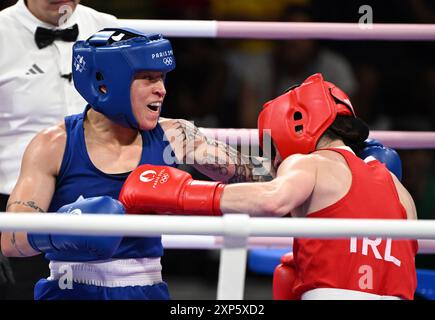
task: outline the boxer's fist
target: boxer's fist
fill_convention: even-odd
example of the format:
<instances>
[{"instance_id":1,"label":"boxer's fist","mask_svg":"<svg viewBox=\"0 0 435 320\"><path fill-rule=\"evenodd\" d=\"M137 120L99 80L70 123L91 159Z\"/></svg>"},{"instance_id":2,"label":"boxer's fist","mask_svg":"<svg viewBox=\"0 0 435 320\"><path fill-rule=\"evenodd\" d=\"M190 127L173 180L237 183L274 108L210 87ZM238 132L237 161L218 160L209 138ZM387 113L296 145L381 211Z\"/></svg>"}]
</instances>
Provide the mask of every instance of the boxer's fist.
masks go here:
<instances>
[{"instance_id":1,"label":"boxer's fist","mask_svg":"<svg viewBox=\"0 0 435 320\"><path fill-rule=\"evenodd\" d=\"M218 182L214 182L193 180L190 174L186 172L172 167L149 165L141 165L132 172L126 180L120 193L119 199L125 206L127 213L134 213L145 214L154 213L167 214L171 213L176 214L207 215L221 215L220 206L220 199L224 185Z\"/></svg>"},{"instance_id":2,"label":"boxer's fist","mask_svg":"<svg viewBox=\"0 0 435 320\"><path fill-rule=\"evenodd\" d=\"M122 239L120 236L95 236L73 235L39 234L32 234L28 233L27 237L29 244L37 251L46 253L46 258L50 260L63 261L88 261L109 259L116 251ZM84 199L80 197L76 202L63 206L58 210L58 214L79 214L83 213L96 214L124 214L124 207L119 201L108 196L102 196Z\"/></svg>"},{"instance_id":3,"label":"boxer's fist","mask_svg":"<svg viewBox=\"0 0 435 320\"><path fill-rule=\"evenodd\" d=\"M397 152L393 149L385 146L377 140L373 139L367 139L365 142L365 147L358 153L358 157L364 160L370 156L383 163L384 163L391 173L392 172L400 181L402 177L402 166L401 162L400 157Z\"/></svg>"},{"instance_id":4,"label":"boxer's fist","mask_svg":"<svg viewBox=\"0 0 435 320\"><path fill-rule=\"evenodd\" d=\"M273 300L297 300L300 298L293 293L293 289L294 283L297 277L295 263L294 265L293 253L289 252L281 257L281 263L275 268L273 276Z\"/></svg>"}]
</instances>

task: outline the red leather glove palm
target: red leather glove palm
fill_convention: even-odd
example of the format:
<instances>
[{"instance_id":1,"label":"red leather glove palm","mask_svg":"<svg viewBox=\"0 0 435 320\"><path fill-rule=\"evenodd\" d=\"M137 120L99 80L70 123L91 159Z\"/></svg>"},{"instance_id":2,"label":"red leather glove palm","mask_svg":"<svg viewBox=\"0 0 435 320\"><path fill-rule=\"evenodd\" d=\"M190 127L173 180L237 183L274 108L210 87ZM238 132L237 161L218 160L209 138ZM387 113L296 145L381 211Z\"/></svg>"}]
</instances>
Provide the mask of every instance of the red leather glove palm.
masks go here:
<instances>
[{"instance_id":1,"label":"red leather glove palm","mask_svg":"<svg viewBox=\"0 0 435 320\"><path fill-rule=\"evenodd\" d=\"M299 297L293 293L293 289L294 283L297 277L296 271L296 267L294 262L293 253L289 252L281 257L281 263L275 268L273 276L273 300L299 300Z\"/></svg>"},{"instance_id":2,"label":"red leather glove palm","mask_svg":"<svg viewBox=\"0 0 435 320\"><path fill-rule=\"evenodd\" d=\"M220 206L220 198L225 185L219 182L214 182L193 180L190 174L186 172L172 167L151 165L140 165L129 176L125 182L119 196L119 200L123 203L126 209L127 213L137 213L141 214L154 213L168 214L169 213L180 214L203 215L221 215Z\"/></svg>"}]
</instances>

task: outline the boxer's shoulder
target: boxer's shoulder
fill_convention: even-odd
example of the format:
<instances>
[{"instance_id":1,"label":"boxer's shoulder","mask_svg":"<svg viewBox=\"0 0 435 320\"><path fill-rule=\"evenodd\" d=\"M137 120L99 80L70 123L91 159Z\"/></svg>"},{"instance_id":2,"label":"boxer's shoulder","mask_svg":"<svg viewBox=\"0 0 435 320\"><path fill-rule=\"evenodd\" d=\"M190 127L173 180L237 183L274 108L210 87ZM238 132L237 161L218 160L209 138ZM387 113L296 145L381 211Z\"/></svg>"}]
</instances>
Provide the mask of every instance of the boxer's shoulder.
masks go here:
<instances>
[{"instance_id":1,"label":"boxer's shoulder","mask_svg":"<svg viewBox=\"0 0 435 320\"><path fill-rule=\"evenodd\" d=\"M312 153L313 154L301 154L297 153L290 156L283 160L278 169L279 172L288 171L304 168L315 169L319 166L319 161L325 161L325 158L320 155Z\"/></svg>"},{"instance_id":2,"label":"boxer's shoulder","mask_svg":"<svg viewBox=\"0 0 435 320\"><path fill-rule=\"evenodd\" d=\"M39 163L44 164L45 167L49 167L56 171L59 169L63 156L66 145L67 137L65 126L63 123L45 129L38 133L32 140L27 147L25 153L25 158L31 159L32 163Z\"/></svg>"},{"instance_id":3,"label":"boxer's shoulder","mask_svg":"<svg viewBox=\"0 0 435 320\"><path fill-rule=\"evenodd\" d=\"M52 144L65 143L66 141L67 135L65 126L64 121L53 126L48 127L44 129L37 134L35 136L32 142L36 140L36 142L50 143Z\"/></svg>"}]
</instances>

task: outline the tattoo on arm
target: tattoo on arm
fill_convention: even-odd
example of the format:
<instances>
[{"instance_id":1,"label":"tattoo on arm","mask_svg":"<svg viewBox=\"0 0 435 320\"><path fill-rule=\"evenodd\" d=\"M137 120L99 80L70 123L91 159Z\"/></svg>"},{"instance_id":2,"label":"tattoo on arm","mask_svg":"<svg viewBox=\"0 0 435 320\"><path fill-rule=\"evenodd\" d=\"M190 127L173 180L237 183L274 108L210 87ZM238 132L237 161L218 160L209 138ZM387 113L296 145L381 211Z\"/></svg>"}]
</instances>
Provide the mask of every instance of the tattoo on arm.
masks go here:
<instances>
[{"instance_id":1,"label":"tattoo on arm","mask_svg":"<svg viewBox=\"0 0 435 320\"><path fill-rule=\"evenodd\" d=\"M26 201L28 202L20 201L15 201L10 203L9 203L6 208L7 211L9 207L13 205L20 205L32 208L39 212L46 212L43 210L38 206L36 204L34 201Z\"/></svg>"},{"instance_id":2,"label":"tattoo on arm","mask_svg":"<svg viewBox=\"0 0 435 320\"><path fill-rule=\"evenodd\" d=\"M6 210L8 210L11 206L16 205L20 205L31 208L37 211L38 212L44 212L44 210L39 207L34 201L13 201L13 202L7 204ZM10 241L12 245L18 253L20 255L24 257L28 256L22 251L20 249L18 245L16 234L17 233L13 232L12 233Z\"/></svg>"},{"instance_id":3,"label":"tattoo on arm","mask_svg":"<svg viewBox=\"0 0 435 320\"><path fill-rule=\"evenodd\" d=\"M176 129L181 132L181 139L184 150L194 149L205 142L211 148L206 148L206 152L198 160L198 155L193 155L195 164L199 164L202 170L214 174L224 177L226 181L230 183L241 182L257 182L270 180L272 177L272 167L264 158L242 154L237 148L237 146L233 147L222 142L209 138L200 132L199 128L187 121L176 121ZM189 152L185 152L182 161L184 162L188 156Z\"/></svg>"},{"instance_id":4,"label":"tattoo on arm","mask_svg":"<svg viewBox=\"0 0 435 320\"><path fill-rule=\"evenodd\" d=\"M238 146L236 144L234 147L225 143L205 137L207 144L216 150L215 153L220 155L208 154L209 158L211 158L209 169L216 171L228 177L227 182L231 183L246 182L261 182L270 180L272 178L271 167L270 163L268 164L266 159L258 156L253 156L245 154L238 150ZM234 171L233 176L229 177L229 166L234 164ZM250 148L246 150L249 152Z\"/></svg>"},{"instance_id":5,"label":"tattoo on arm","mask_svg":"<svg viewBox=\"0 0 435 320\"><path fill-rule=\"evenodd\" d=\"M177 121L176 123L176 127L175 129L180 131L182 136L181 138L184 150L188 147L193 145L194 147L199 143L200 143L204 142L205 138L205 136L200 132L198 128L191 123L187 121ZM185 157L187 154L186 152Z\"/></svg>"},{"instance_id":6,"label":"tattoo on arm","mask_svg":"<svg viewBox=\"0 0 435 320\"><path fill-rule=\"evenodd\" d=\"M25 254L18 248L18 243L17 245L16 239L15 232L12 232L11 243L19 254L24 257L27 255Z\"/></svg>"}]
</instances>

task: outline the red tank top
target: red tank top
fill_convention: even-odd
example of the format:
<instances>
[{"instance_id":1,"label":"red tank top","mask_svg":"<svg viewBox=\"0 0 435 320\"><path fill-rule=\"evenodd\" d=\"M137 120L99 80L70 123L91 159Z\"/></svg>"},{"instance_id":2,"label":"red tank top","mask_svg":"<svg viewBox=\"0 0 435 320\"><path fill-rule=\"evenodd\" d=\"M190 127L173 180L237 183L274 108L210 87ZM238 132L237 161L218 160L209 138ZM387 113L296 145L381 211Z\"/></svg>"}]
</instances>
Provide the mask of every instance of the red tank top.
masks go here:
<instances>
[{"instance_id":1,"label":"red tank top","mask_svg":"<svg viewBox=\"0 0 435 320\"><path fill-rule=\"evenodd\" d=\"M293 251L298 275L294 288L295 293L299 295L309 290L317 288L336 288L361 291L373 294L395 296L407 299L413 299L416 283L415 257L418 247L417 240L394 240L387 238L355 238L334 240L316 239L294 239ZM310 214L307 218L407 219L406 211L400 202L394 183L386 166L378 161L366 163L347 150L339 149L327 149L340 153L345 159L352 173L352 184L347 194L337 202L325 208Z\"/></svg>"}]
</instances>

